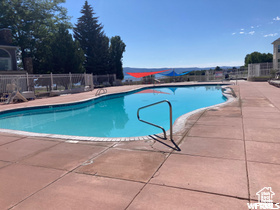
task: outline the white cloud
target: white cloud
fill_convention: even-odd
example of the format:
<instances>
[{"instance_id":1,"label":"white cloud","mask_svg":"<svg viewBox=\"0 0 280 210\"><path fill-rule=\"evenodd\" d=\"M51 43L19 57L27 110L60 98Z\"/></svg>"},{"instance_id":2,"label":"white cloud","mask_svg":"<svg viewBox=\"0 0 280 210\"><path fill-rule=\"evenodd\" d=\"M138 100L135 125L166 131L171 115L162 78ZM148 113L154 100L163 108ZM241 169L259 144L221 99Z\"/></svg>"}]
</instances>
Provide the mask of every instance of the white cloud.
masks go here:
<instances>
[{"instance_id":1,"label":"white cloud","mask_svg":"<svg viewBox=\"0 0 280 210\"><path fill-rule=\"evenodd\" d=\"M241 31L244 31L244 29L241 29Z\"/></svg>"},{"instance_id":2,"label":"white cloud","mask_svg":"<svg viewBox=\"0 0 280 210\"><path fill-rule=\"evenodd\" d=\"M269 34L263 36L265 37L273 37L278 35L278 33L273 33L275 34Z\"/></svg>"},{"instance_id":3,"label":"white cloud","mask_svg":"<svg viewBox=\"0 0 280 210\"><path fill-rule=\"evenodd\" d=\"M242 31L238 33L243 34L245 33Z\"/></svg>"},{"instance_id":4,"label":"white cloud","mask_svg":"<svg viewBox=\"0 0 280 210\"><path fill-rule=\"evenodd\" d=\"M255 33L255 31L252 31L247 34L251 35L254 35Z\"/></svg>"},{"instance_id":5,"label":"white cloud","mask_svg":"<svg viewBox=\"0 0 280 210\"><path fill-rule=\"evenodd\" d=\"M254 27L255 26L251 26L252 30Z\"/></svg>"},{"instance_id":6,"label":"white cloud","mask_svg":"<svg viewBox=\"0 0 280 210\"><path fill-rule=\"evenodd\" d=\"M278 16L275 18L272 19L275 21L280 21L280 17Z\"/></svg>"},{"instance_id":7,"label":"white cloud","mask_svg":"<svg viewBox=\"0 0 280 210\"><path fill-rule=\"evenodd\" d=\"M235 32L231 34L233 35L237 34L235 33Z\"/></svg>"}]
</instances>

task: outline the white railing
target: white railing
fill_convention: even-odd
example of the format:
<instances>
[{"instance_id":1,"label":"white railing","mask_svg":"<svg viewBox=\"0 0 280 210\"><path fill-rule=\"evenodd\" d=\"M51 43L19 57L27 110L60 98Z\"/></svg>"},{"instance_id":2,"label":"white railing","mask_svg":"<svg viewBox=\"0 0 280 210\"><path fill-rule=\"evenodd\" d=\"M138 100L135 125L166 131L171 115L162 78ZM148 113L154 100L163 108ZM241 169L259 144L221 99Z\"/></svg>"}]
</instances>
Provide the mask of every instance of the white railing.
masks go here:
<instances>
[{"instance_id":1,"label":"white railing","mask_svg":"<svg viewBox=\"0 0 280 210\"><path fill-rule=\"evenodd\" d=\"M34 92L36 96L57 92L55 93L71 93L88 91L94 89L92 74L73 74L69 73L70 74L34 74L12 75L0 75L0 94L5 94L10 93L14 91L25 92L30 92L30 91Z\"/></svg>"},{"instance_id":2,"label":"white railing","mask_svg":"<svg viewBox=\"0 0 280 210\"><path fill-rule=\"evenodd\" d=\"M249 64L248 67L248 78L259 77L267 76L268 78L271 74L271 70L273 69L273 63L256 63L254 64Z\"/></svg>"},{"instance_id":3,"label":"white railing","mask_svg":"<svg viewBox=\"0 0 280 210\"><path fill-rule=\"evenodd\" d=\"M109 74L105 75L93 75L93 84L96 86L108 86L115 85L116 79L116 74Z\"/></svg>"}]
</instances>

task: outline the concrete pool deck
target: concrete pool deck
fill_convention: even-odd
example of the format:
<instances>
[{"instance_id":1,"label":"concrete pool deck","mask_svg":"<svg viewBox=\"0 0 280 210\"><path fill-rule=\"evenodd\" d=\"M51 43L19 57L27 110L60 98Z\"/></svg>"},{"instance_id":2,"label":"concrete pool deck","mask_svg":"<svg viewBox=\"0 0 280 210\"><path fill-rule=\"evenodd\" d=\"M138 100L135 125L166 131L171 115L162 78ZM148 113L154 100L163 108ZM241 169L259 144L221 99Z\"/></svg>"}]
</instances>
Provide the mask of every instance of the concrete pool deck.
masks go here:
<instances>
[{"instance_id":1,"label":"concrete pool deck","mask_svg":"<svg viewBox=\"0 0 280 210\"><path fill-rule=\"evenodd\" d=\"M0 133L0 209L133 209L248 209L247 203L253 203L258 202L257 192L261 191L264 187L270 187L275 194L272 199L276 203L280 203L280 89L265 83L241 82L232 86L239 99L225 106L200 112L190 117L185 126L184 130L176 135L174 139L179 145L181 152L174 151L159 142L150 140L126 142L81 142L35 137L29 137L12 134ZM31 101L26 103L6 105L0 105L0 110L8 109L17 107L61 103L85 99L93 96L95 92L84 93ZM128 90L137 86L109 87L108 92L120 92Z\"/></svg>"}]
</instances>

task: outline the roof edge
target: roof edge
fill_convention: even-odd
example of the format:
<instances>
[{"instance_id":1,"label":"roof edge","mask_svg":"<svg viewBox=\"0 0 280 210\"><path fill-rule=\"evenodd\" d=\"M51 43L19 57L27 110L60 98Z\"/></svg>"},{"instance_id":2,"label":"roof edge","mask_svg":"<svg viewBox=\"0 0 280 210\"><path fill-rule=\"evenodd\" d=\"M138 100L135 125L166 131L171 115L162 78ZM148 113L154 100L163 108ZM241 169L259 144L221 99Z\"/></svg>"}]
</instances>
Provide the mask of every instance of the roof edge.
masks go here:
<instances>
[{"instance_id":1,"label":"roof edge","mask_svg":"<svg viewBox=\"0 0 280 210\"><path fill-rule=\"evenodd\" d=\"M280 38L278 38L278 39L272 42L272 44L273 44L278 41L280 41Z\"/></svg>"}]
</instances>

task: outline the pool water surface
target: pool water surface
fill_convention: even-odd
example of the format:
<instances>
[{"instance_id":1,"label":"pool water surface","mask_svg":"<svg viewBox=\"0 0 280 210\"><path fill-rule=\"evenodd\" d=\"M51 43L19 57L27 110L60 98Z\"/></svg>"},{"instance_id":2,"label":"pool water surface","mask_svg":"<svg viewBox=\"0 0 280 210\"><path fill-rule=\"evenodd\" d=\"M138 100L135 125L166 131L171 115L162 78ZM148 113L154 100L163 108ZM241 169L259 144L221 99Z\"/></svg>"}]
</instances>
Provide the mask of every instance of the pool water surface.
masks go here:
<instances>
[{"instance_id":1,"label":"pool water surface","mask_svg":"<svg viewBox=\"0 0 280 210\"><path fill-rule=\"evenodd\" d=\"M173 110L173 123L180 116L197 109L222 103L228 100L222 95L221 86L217 85L207 85L205 86L178 86L146 88L126 93L107 95L86 102L76 103L70 105L50 106L24 109L12 111L8 111L0 113L0 128L7 129L49 134L71 135L76 136L99 137L129 137L144 136L153 134L162 133L161 129L146 124L137 120L137 112L138 108L163 100L170 100ZM161 126L168 130L169 128L169 107L167 103L163 103L158 105L141 110L140 113L141 119L148 121Z\"/></svg>"}]
</instances>

